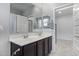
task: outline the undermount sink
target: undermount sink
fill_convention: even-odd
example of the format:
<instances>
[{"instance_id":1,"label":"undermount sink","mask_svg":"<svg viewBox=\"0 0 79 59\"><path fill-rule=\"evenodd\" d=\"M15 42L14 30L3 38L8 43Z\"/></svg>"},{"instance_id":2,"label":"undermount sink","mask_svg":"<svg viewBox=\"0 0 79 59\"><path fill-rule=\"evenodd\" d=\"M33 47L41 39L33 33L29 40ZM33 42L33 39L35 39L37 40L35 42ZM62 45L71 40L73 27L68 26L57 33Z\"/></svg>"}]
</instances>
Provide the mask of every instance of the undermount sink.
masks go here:
<instances>
[{"instance_id":1,"label":"undermount sink","mask_svg":"<svg viewBox=\"0 0 79 59\"><path fill-rule=\"evenodd\" d=\"M38 35L34 36L36 35L32 36L28 36L27 38L21 37L14 39L14 42L18 42L16 43L22 45L24 44L35 41L36 39L40 38Z\"/></svg>"},{"instance_id":2,"label":"undermount sink","mask_svg":"<svg viewBox=\"0 0 79 59\"><path fill-rule=\"evenodd\" d=\"M25 40L29 40L30 39L39 37L39 35L31 35L33 36L29 36L25 38L23 37L25 36L17 37L16 40L21 40L21 41Z\"/></svg>"},{"instance_id":3,"label":"undermount sink","mask_svg":"<svg viewBox=\"0 0 79 59\"><path fill-rule=\"evenodd\" d=\"M13 42L21 46L23 46L23 45L31 43L45 38L50 36L52 36L47 34L49 33L45 34L47 33L44 33L40 35L36 34L35 35L31 34L27 36L29 37L24 38L24 34L22 35L17 35L10 37L10 42Z\"/></svg>"}]
</instances>

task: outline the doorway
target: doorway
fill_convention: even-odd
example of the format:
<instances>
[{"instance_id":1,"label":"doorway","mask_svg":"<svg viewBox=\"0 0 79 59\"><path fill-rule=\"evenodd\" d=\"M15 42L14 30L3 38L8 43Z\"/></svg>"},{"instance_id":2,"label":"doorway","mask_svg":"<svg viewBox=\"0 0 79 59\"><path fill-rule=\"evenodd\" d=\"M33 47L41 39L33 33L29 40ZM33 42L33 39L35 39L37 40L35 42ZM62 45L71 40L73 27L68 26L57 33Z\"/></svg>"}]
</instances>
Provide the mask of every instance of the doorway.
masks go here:
<instances>
[{"instance_id":1,"label":"doorway","mask_svg":"<svg viewBox=\"0 0 79 59\"><path fill-rule=\"evenodd\" d=\"M55 27L56 28L55 31L56 40L55 38L56 46L56 51L54 55L56 55L61 56L59 55L64 56L65 56L69 55L67 56L72 55L74 54L72 50L74 49L72 49L73 47L73 8L71 3L70 5L69 5L55 9L55 24L56 22Z\"/></svg>"}]
</instances>

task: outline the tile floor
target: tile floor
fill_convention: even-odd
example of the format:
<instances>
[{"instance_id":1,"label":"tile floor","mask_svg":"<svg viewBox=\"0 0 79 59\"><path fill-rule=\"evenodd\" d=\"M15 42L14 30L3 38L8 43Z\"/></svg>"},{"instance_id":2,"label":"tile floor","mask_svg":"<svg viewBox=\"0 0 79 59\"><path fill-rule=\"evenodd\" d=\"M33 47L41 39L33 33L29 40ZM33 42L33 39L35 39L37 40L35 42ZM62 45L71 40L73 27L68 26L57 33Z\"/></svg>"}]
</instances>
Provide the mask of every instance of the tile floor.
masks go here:
<instances>
[{"instance_id":1,"label":"tile floor","mask_svg":"<svg viewBox=\"0 0 79 59\"><path fill-rule=\"evenodd\" d=\"M75 49L73 49L73 41L71 40L58 40L56 46L56 50L53 54L53 52L51 52L50 56L79 56L79 51L78 51Z\"/></svg>"}]
</instances>

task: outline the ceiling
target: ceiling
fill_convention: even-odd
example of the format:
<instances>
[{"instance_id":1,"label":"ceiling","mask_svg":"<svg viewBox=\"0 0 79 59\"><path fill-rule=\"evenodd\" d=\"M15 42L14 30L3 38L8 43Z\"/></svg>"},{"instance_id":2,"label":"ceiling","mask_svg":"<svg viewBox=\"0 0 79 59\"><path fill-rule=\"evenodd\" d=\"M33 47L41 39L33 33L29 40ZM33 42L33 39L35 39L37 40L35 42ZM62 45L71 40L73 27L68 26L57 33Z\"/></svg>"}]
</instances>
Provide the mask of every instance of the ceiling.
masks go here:
<instances>
[{"instance_id":1,"label":"ceiling","mask_svg":"<svg viewBox=\"0 0 79 59\"><path fill-rule=\"evenodd\" d=\"M16 9L22 11L24 11L28 9L29 8L33 8L34 7L32 3L11 3L11 7L12 9Z\"/></svg>"},{"instance_id":2,"label":"ceiling","mask_svg":"<svg viewBox=\"0 0 79 59\"><path fill-rule=\"evenodd\" d=\"M58 10L56 10L55 15L57 17L68 15L73 15L73 5L69 5L71 6L61 7L63 8L58 8Z\"/></svg>"},{"instance_id":3,"label":"ceiling","mask_svg":"<svg viewBox=\"0 0 79 59\"><path fill-rule=\"evenodd\" d=\"M33 8L35 6L42 9L48 9L53 8L64 5L69 4L67 3L11 3L11 8L23 11L27 10L29 8Z\"/></svg>"},{"instance_id":4,"label":"ceiling","mask_svg":"<svg viewBox=\"0 0 79 59\"><path fill-rule=\"evenodd\" d=\"M28 16L31 14L32 14L32 13L34 6L32 3L11 3L10 6L10 12L13 13L21 15ZM24 14L25 13L27 14Z\"/></svg>"},{"instance_id":5,"label":"ceiling","mask_svg":"<svg viewBox=\"0 0 79 59\"><path fill-rule=\"evenodd\" d=\"M30 13L31 15L32 13L40 13L40 10L42 10L43 11L43 13L46 13L49 14L51 10L52 10L57 7L63 6L69 4L69 3L11 3L11 10L16 10L16 12L19 11L23 13L24 12L27 11L27 12L32 12ZM36 8L38 8L37 10ZM39 10L39 9L41 9ZM35 10L35 11L34 10ZM33 11L34 11L34 12ZM66 12L67 13L67 12ZM68 12L69 13L69 12ZM28 14L29 14L29 13Z\"/></svg>"}]
</instances>

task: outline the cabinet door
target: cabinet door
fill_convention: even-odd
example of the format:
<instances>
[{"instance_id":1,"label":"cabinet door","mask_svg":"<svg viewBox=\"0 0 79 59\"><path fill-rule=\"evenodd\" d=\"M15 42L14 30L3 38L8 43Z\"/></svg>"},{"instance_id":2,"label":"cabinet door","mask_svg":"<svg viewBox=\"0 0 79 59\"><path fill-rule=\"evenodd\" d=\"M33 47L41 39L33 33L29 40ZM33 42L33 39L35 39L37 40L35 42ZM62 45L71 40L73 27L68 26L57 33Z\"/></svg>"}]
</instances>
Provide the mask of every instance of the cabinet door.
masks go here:
<instances>
[{"instance_id":1,"label":"cabinet door","mask_svg":"<svg viewBox=\"0 0 79 59\"><path fill-rule=\"evenodd\" d=\"M22 51L22 47L19 46L11 42L11 56L22 56L23 55Z\"/></svg>"},{"instance_id":2,"label":"cabinet door","mask_svg":"<svg viewBox=\"0 0 79 59\"><path fill-rule=\"evenodd\" d=\"M36 56L36 43L31 43L33 44L29 44L25 46L24 47L24 56Z\"/></svg>"},{"instance_id":3,"label":"cabinet door","mask_svg":"<svg viewBox=\"0 0 79 59\"><path fill-rule=\"evenodd\" d=\"M48 49L49 47L48 52L50 53L52 49L52 37L53 36L49 37L48 44Z\"/></svg>"},{"instance_id":4,"label":"cabinet door","mask_svg":"<svg viewBox=\"0 0 79 59\"><path fill-rule=\"evenodd\" d=\"M44 48L43 44L44 40L41 40L37 42L37 56L43 56L44 55L43 52L44 52L43 49Z\"/></svg>"},{"instance_id":5,"label":"cabinet door","mask_svg":"<svg viewBox=\"0 0 79 59\"><path fill-rule=\"evenodd\" d=\"M47 56L48 54L48 38L45 38L44 41L44 55Z\"/></svg>"}]
</instances>

